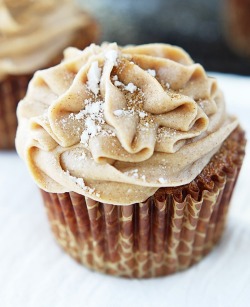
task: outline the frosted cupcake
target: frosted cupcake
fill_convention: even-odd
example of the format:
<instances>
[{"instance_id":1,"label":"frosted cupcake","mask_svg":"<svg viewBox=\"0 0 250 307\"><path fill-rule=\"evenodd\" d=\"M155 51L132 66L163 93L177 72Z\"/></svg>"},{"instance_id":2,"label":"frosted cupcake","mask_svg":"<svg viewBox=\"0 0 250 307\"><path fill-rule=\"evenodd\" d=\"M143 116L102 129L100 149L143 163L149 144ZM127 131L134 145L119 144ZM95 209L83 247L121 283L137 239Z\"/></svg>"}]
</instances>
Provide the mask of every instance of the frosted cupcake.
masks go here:
<instances>
[{"instance_id":1,"label":"frosted cupcake","mask_svg":"<svg viewBox=\"0 0 250 307\"><path fill-rule=\"evenodd\" d=\"M16 146L19 154L25 161L33 178L41 190L53 231L58 242L75 259L91 269L114 275L140 278L166 275L186 268L197 262L213 248L222 235L229 203L244 156L245 138L236 118L226 113L224 99L215 79L208 77L201 65L194 63L187 53L180 48L162 44L153 44L120 48L114 43L100 46L92 45L83 51L73 48L67 48L63 63L49 69L37 72L31 82L26 96L20 103L18 109L19 126L17 131Z\"/></svg>"},{"instance_id":2,"label":"frosted cupcake","mask_svg":"<svg viewBox=\"0 0 250 307\"><path fill-rule=\"evenodd\" d=\"M0 148L13 148L17 123L15 114L17 102L24 97L28 83L36 70L52 66L58 64L61 60L63 56L63 50L70 45L81 49L85 47L95 40L97 36L97 29L96 22L87 14L74 5L73 1L65 0L61 1L55 0L32 1L26 0L19 1L9 0L1 0L0 3L0 96Z\"/></svg>"}]
</instances>

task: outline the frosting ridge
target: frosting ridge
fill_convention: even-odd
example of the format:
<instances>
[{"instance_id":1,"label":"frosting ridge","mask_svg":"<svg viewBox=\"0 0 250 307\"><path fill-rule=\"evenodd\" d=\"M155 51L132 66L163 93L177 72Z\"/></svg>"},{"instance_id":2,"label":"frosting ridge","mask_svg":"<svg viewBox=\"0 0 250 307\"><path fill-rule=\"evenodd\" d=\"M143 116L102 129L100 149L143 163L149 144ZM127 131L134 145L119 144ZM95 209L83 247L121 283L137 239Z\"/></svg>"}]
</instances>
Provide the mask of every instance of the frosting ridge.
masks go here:
<instances>
[{"instance_id":1,"label":"frosting ridge","mask_svg":"<svg viewBox=\"0 0 250 307\"><path fill-rule=\"evenodd\" d=\"M31 82L26 96L20 103L18 109L19 125L16 142L18 152L25 159L34 178L41 188L50 192L59 192L73 191L103 202L122 205L143 201L153 194L160 187L183 185L192 181L200 172L218 150L222 143L237 126L237 119L226 115L224 99L215 79L208 77L201 65L194 63L187 53L180 48L163 44L153 44L138 46L119 47L115 44L105 43L101 46L91 45L83 51L73 48L66 48L64 62L49 69L37 72Z\"/></svg>"}]
</instances>

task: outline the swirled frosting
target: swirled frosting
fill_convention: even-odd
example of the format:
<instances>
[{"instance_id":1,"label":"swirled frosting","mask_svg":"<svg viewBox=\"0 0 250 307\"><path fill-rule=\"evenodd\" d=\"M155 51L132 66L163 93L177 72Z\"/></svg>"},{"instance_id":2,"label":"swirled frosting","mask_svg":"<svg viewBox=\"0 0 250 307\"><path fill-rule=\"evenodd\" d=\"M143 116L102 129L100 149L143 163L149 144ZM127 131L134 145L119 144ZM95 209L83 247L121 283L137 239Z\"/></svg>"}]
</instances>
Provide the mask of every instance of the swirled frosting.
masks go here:
<instances>
[{"instance_id":1,"label":"swirled frosting","mask_svg":"<svg viewBox=\"0 0 250 307\"><path fill-rule=\"evenodd\" d=\"M83 51L73 48L66 49L64 61L57 66L36 73L30 84L26 97L20 103L18 109L19 124L16 141L16 146L19 154L26 162L38 186L47 191L59 193L73 191L102 202L125 205L143 201L153 194L161 187L179 186L191 182L200 172L218 150L223 142L238 124L236 119L227 115L223 96L217 85L216 80L207 76L202 66L194 63L187 53L180 48L163 44L153 44L120 48L115 44L105 44L101 46L91 45Z\"/></svg>"},{"instance_id":2,"label":"swirled frosting","mask_svg":"<svg viewBox=\"0 0 250 307\"><path fill-rule=\"evenodd\" d=\"M90 20L87 14L81 11L69 0L39 0L35 1L25 0L0 0L0 80L9 75L17 75L25 73L30 73L46 65L58 52L62 50L70 43L74 36L76 30L84 27L89 24Z\"/></svg>"}]
</instances>

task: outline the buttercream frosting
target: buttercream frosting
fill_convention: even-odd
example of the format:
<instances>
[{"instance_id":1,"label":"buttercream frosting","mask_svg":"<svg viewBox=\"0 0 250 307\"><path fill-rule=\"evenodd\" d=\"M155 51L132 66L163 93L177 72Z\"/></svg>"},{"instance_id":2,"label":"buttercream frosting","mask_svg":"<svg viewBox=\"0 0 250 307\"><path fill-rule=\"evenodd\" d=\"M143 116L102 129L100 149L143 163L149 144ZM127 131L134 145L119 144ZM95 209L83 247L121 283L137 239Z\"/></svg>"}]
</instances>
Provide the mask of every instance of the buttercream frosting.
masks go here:
<instances>
[{"instance_id":1,"label":"buttercream frosting","mask_svg":"<svg viewBox=\"0 0 250 307\"><path fill-rule=\"evenodd\" d=\"M90 23L90 19L88 15L82 11L69 0L40 0L36 1L26 0L0 0L0 80L4 79L7 75L18 75L26 73L30 73L38 69L43 67L72 41L77 30L85 27Z\"/></svg>"},{"instance_id":2,"label":"buttercream frosting","mask_svg":"<svg viewBox=\"0 0 250 307\"><path fill-rule=\"evenodd\" d=\"M127 205L145 200L152 195L161 187L179 186L191 182L200 172L218 150L223 142L236 127L238 123L236 118L227 115L223 96L214 78L208 77L202 66L193 62L189 55L181 48L165 44L155 44L120 47L115 44L104 43L101 47L93 44L83 51L73 48L65 49L63 62L56 66L36 73L30 84L26 97L18 104L18 116L19 125L17 133L16 144L18 153L26 162L32 175L39 187L49 192L59 193L74 191L101 202L122 205Z\"/></svg>"}]
</instances>

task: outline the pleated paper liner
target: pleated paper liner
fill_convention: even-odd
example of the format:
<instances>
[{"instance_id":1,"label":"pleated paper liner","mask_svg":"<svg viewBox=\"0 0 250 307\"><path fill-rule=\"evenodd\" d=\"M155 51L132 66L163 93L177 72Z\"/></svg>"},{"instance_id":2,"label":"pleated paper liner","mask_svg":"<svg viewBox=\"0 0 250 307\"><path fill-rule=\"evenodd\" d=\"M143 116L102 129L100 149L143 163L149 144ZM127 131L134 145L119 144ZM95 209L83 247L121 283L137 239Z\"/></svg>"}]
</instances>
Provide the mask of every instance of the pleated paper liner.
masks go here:
<instances>
[{"instance_id":1,"label":"pleated paper liner","mask_svg":"<svg viewBox=\"0 0 250 307\"><path fill-rule=\"evenodd\" d=\"M29 74L21 75L16 76L12 75L9 76L2 81L0 81L0 149L14 149L14 144L17 126L16 110L18 102L25 96L29 81L30 81L33 76L33 73ZM91 19L90 24L86 27L77 31L72 42L68 45L83 49L91 43L96 41L99 35L99 28L95 20ZM53 66L57 64L62 60L63 56L63 50L47 64L46 67L40 68L42 69Z\"/></svg>"},{"instance_id":2,"label":"pleated paper liner","mask_svg":"<svg viewBox=\"0 0 250 307\"><path fill-rule=\"evenodd\" d=\"M67 253L90 269L117 276L144 278L167 275L187 268L200 260L214 247L222 235L232 194L243 160L245 144L244 132L238 127L223 144L220 150L203 170L201 174L188 185L174 188L161 188L145 202L126 206L113 205L100 203L73 192L60 194L42 192L52 230L58 242Z\"/></svg>"}]
</instances>

